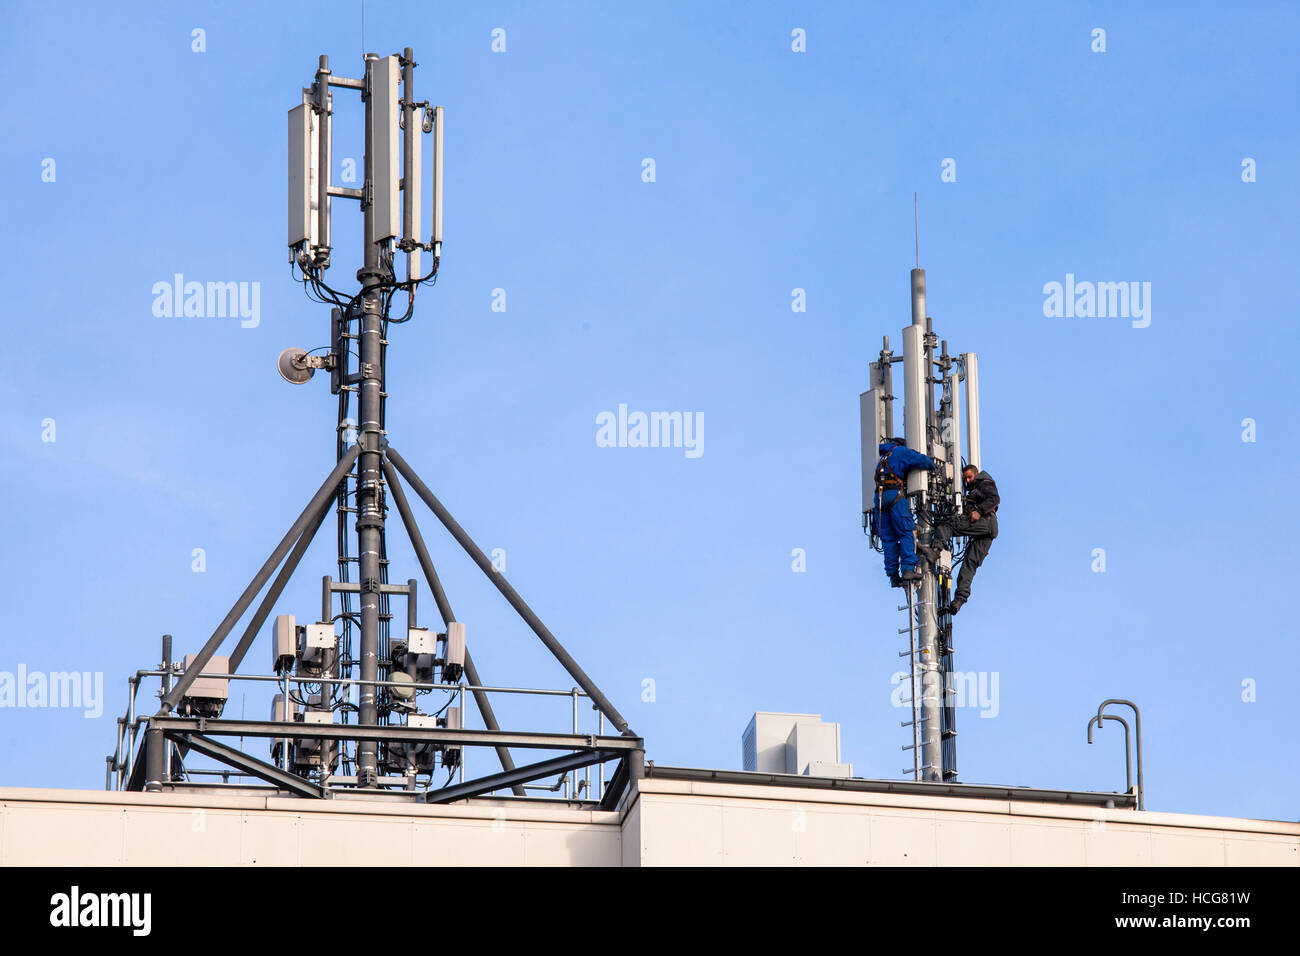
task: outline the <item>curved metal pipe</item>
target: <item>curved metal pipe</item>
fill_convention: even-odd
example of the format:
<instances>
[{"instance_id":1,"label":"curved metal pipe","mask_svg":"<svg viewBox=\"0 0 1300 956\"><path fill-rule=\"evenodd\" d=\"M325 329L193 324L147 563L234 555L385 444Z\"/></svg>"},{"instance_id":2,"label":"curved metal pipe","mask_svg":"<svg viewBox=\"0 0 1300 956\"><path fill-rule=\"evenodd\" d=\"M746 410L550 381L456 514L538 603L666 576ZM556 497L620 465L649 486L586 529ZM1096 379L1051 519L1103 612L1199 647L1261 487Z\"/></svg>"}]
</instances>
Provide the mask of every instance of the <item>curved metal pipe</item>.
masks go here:
<instances>
[{"instance_id":1,"label":"curved metal pipe","mask_svg":"<svg viewBox=\"0 0 1300 956\"><path fill-rule=\"evenodd\" d=\"M1141 720L1140 711L1136 704L1129 700L1123 699L1107 699L1098 707L1098 718L1102 717L1104 708L1111 704L1116 704L1130 707L1134 711L1135 719L1138 810L1144 810L1144 791Z\"/></svg>"},{"instance_id":2,"label":"curved metal pipe","mask_svg":"<svg viewBox=\"0 0 1300 956\"><path fill-rule=\"evenodd\" d=\"M1132 759L1130 737L1130 730L1128 722L1116 715L1106 715L1106 717L1093 717L1088 724L1087 739L1089 744L1093 744L1093 726L1096 725L1100 729L1103 721L1108 718L1121 724L1124 729L1125 741L1126 773L1126 792L1133 792Z\"/></svg>"}]
</instances>

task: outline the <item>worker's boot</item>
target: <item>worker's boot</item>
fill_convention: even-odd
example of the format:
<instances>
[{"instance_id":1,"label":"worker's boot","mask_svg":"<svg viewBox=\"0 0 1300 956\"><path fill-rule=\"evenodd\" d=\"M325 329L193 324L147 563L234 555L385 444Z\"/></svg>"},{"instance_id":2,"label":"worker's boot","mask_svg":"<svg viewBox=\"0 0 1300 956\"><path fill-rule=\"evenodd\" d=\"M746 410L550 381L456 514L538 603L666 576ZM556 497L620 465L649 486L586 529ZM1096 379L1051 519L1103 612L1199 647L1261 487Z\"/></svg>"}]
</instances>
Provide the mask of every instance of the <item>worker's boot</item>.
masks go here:
<instances>
[{"instance_id":1,"label":"worker's boot","mask_svg":"<svg viewBox=\"0 0 1300 956\"><path fill-rule=\"evenodd\" d=\"M911 568L903 569L900 573L899 577L901 581L907 582L912 581L918 581L922 579L922 574L918 568L913 567Z\"/></svg>"},{"instance_id":2,"label":"worker's boot","mask_svg":"<svg viewBox=\"0 0 1300 956\"><path fill-rule=\"evenodd\" d=\"M942 609L943 613L952 616L956 615L960 610L966 601L966 597L960 594L955 596L952 600L946 607Z\"/></svg>"},{"instance_id":3,"label":"worker's boot","mask_svg":"<svg viewBox=\"0 0 1300 956\"><path fill-rule=\"evenodd\" d=\"M903 587L903 582L897 574L890 575L891 588L899 588Z\"/></svg>"}]
</instances>

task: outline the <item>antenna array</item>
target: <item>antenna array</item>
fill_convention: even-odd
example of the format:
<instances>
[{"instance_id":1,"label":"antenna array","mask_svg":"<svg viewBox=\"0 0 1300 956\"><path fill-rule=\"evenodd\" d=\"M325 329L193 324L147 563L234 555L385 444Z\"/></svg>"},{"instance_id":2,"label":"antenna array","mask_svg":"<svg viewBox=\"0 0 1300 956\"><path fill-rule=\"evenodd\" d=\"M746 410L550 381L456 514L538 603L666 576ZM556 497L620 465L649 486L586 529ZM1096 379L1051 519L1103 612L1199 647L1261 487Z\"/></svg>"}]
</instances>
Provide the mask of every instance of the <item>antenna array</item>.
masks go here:
<instances>
[{"instance_id":1,"label":"antenna array","mask_svg":"<svg viewBox=\"0 0 1300 956\"><path fill-rule=\"evenodd\" d=\"M313 83L288 113L288 231L289 256L311 298L331 306L329 345L319 350L285 349L276 365L283 378L298 385L325 369L338 402L335 467L199 652L173 662L170 635L164 636L162 663L133 677L127 715L119 721L118 748L108 759L108 786L158 792L194 784L194 753L225 765L215 773L226 783L257 778L290 793L321 798L345 789L398 791L434 803L508 790L521 797L531 790L612 804L644 768L644 744L606 697L391 444L386 429L388 329L414 317L416 290L437 280L443 245L444 110L414 95L415 58L409 46L398 56L365 55L362 78L339 77L321 55ZM403 487L424 503L569 674L576 687L552 691L484 686L475 664L465 623L454 615ZM300 626L293 614L277 614L268 630L273 674L239 674L239 668L332 507L338 524L337 578L323 577L319 620ZM364 183L358 190L331 183L334 91L356 91L364 103ZM325 280L334 254L330 207L335 199L359 201L364 221L357 292L342 293ZM491 699L505 693L571 699L572 726L560 733L508 732L501 728ZM436 606L440 627L423 627L416 579L391 583L386 538L390 500L401 518ZM278 688L268 721L223 719L230 681L271 682ZM502 771L467 779L466 752L474 747L494 749ZM136 718L135 705L142 679L159 679L161 705L154 715ZM234 737L268 740L270 763L221 740ZM423 222L424 136L429 143L430 220L427 232ZM217 653L260 594L261 599L229 656ZM514 763L516 749L555 754L523 766ZM597 711L595 730L581 726L580 699ZM395 597L405 603L405 630L394 634ZM467 696L474 701L484 729L468 728ZM615 759L619 765L606 787L603 764ZM393 312L394 299L405 295L403 314ZM433 780L439 767L448 774L441 786ZM593 765L601 770L595 787L590 779ZM404 254L402 276L394 263Z\"/></svg>"},{"instance_id":2,"label":"antenna array","mask_svg":"<svg viewBox=\"0 0 1300 956\"><path fill-rule=\"evenodd\" d=\"M878 551L875 475L881 441L894 436L893 366L902 362L905 446L933 458L937 465L933 472L909 471L906 490L915 514L917 543L928 547L934 530L945 518L961 513L963 501L961 403L963 383L966 409L967 463L980 467L978 360L973 351L950 357L946 342L938 339L926 310L926 272L919 267L919 232L918 228L918 267L911 271L911 323L902 330L903 355L893 354L886 336L877 360L870 364L870 389L860 395L862 458L862 524ZM918 780L952 780L956 778L956 716L953 698L953 618L941 610L947 605L955 555L944 549L933 562L920 555L921 580L905 583L907 625L898 631L909 636L909 648L899 655L909 659L911 719L901 724L912 729L912 742L902 748L913 752L913 765L907 772Z\"/></svg>"}]
</instances>

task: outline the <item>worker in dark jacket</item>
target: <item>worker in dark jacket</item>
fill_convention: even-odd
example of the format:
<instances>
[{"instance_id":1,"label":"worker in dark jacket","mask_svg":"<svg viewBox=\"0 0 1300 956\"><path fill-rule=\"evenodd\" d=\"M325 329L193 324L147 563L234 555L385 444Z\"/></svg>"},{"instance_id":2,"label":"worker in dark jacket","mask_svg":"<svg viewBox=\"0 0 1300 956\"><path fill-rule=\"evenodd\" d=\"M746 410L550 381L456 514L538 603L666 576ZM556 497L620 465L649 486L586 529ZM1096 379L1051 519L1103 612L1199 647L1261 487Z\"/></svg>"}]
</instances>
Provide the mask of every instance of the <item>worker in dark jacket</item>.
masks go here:
<instances>
[{"instance_id":1,"label":"worker in dark jacket","mask_svg":"<svg viewBox=\"0 0 1300 956\"><path fill-rule=\"evenodd\" d=\"M930 557L929 551L946 548L953 533L966 536L968 540L957 581L954 597L944 611L955 615L969 598L973 577L989 552L992 543L998 534L997 511L1000 499L995 482L987 472L979 470L972 465L966 465L963 472L965 514L951 518L937 526L931 547L922 551Z\"/></svg>"},{"instance_id":2,"label":"worker in dark jacket","mask_svg":"<svg viewBox=\"0 0 1300 956\"><path fill-rule=\"evenodd\" d=\"M875 472L875 527L883 545L885 569L894 587L903 586L903 582L921 579L921 575L917 568L915 521L906 491L907 472L917 469L933 470L935 463L930 457L907 448L903 440L898 438L888 438L879 444L880 457Z\"/></svg>"}]
</instances>

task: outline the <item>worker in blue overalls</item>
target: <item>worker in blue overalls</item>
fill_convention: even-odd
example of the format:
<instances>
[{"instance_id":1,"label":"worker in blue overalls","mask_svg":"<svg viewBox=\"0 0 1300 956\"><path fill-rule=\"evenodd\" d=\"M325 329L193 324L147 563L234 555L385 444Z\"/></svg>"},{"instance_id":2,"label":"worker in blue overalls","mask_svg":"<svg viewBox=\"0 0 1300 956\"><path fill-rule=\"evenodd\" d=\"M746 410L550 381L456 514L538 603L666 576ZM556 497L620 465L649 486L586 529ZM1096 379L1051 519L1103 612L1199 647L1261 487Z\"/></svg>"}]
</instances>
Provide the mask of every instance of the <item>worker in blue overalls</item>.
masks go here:
<instances>
[{"instance_id":1,"label":"worker in blue overalls","mask_svg":"<svg viewBox=\"0 0 1300 956\"><path fill-rule=\"evenodd\" d=\"M901 587L906 582L920 579L915 537L915 521L906 491L907 473L915 469L934 470L935 462L930 457L908 448L901 438L887 438L879 444L880 457L875 472L875 527L883 545L885 569L894 587Z\"/></svg>"}]
</instances>

